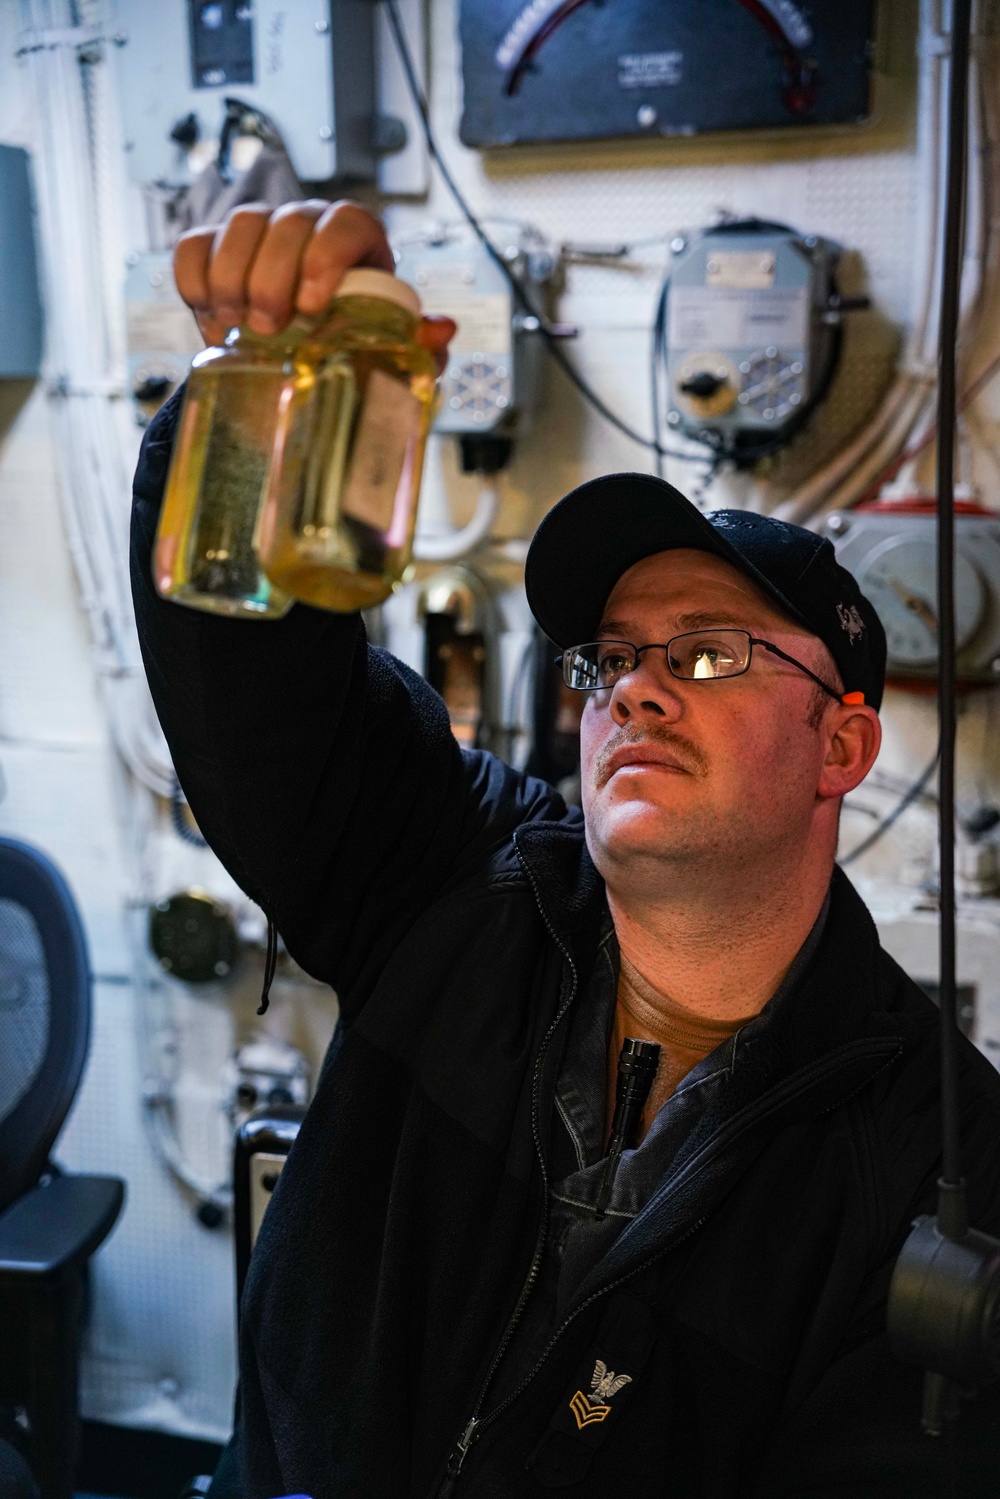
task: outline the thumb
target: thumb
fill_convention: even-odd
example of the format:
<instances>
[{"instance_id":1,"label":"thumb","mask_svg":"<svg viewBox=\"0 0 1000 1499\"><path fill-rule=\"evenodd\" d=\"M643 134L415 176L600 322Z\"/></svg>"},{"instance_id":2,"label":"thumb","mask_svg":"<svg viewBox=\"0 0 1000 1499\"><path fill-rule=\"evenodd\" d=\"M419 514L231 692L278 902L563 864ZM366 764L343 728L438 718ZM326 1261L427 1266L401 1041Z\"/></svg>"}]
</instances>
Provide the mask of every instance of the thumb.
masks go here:
<instances>
[{"instance_id":1,"label":"thumb","mask_svg":"<svg viewBox=\"0 0 1000 1499\"><path fill-rule=\"evenodd\" d=\"M447 355L447 345L457 330L457 325L454 320L446 316L435 315L422 317L417 334L418 342L435 357L439 373L443 370Z\"/></svg>"}]
</instances>

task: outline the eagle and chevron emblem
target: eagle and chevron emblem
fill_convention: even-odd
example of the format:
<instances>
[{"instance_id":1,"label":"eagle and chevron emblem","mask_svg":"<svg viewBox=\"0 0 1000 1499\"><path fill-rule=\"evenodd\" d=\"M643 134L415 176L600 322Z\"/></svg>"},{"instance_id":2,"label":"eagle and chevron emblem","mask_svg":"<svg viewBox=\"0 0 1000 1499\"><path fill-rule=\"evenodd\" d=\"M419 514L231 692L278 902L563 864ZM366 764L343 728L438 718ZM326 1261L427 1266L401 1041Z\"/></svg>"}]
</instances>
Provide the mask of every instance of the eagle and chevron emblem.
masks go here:
<instances>
[{"instance_id":1,"label":"eagle and chevron emblem","mask_svg":"<svg viewBox=\"0 0 1000 1499\"><path fill-rule=\"evenodd\" d=\"M608 1370L604 1360L597 1359L591 1382L591 1393L586 1395L578 1389L568 1403L580 1430L591 1424L603 1422L611 1412L612 1408L608 1402L626 1385L632 1382L632 1377L626 1374L617 1374Z\"/></svg>"}]
</instances>

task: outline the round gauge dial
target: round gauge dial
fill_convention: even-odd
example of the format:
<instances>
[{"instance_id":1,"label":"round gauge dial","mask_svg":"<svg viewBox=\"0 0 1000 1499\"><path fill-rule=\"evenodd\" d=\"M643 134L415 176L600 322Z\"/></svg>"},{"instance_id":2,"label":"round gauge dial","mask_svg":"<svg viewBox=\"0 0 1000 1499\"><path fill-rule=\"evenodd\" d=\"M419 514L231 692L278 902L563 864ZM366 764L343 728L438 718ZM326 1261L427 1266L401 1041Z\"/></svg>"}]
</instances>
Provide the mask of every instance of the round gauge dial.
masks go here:
<instances>
[{"instance_id":1,"label":"round gauge dial","mask_svg":"<svg viewBox=\"0 0 1000 1499\"><path fill-rule=\"evenodd\" d=\"M228 978L236 962L239 943L234 921L228 908L200 890L192 889L176 894L157 903L150 911L149 938L151 949L163 969L177 978L191 984L205 983Z\"/></svg>"},{"instance_id":2,"label":"round gauge dial","mask_svg":"<svg viewBox=\"0 0 1000 1499\"><path fill-rule=\"evenodd\" d=\"M933 668L938 658L936 544L931 538L890 540L877 549L858 572L859 585L876 609L886 631L889 672L895 667L908 669ZM981 574L966 555L955 552L955 610L957 651L961 651L974 637L982 621L986 603L986 588Z\"/></svg>"}]
</instances>

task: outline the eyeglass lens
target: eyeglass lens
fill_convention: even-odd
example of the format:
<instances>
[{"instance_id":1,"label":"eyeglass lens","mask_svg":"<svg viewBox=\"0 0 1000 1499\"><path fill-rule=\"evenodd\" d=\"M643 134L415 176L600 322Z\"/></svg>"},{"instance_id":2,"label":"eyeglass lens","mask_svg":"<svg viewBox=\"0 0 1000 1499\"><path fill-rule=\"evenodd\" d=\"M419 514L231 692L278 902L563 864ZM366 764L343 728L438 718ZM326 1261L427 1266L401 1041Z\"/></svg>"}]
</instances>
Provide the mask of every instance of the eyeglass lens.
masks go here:
<instances>
[{"instance_id":1,"label":"eyeglass lens","mask_svg":"<svg viewBox=\"0 0 1000 1499\"><path fill-rule=\"evenodd\" d=\"M686 680L708 680L742 674L749 666L751 642L748 632L722 629L693 632L673 638L665 647L670 670L674 676ZM636 669L638 655L636 647L627 642L599 641L576 646L563 654L563 675L567 685L578 690L592 690L612 687L624 676Z\"/></svg>"}]
</instances>

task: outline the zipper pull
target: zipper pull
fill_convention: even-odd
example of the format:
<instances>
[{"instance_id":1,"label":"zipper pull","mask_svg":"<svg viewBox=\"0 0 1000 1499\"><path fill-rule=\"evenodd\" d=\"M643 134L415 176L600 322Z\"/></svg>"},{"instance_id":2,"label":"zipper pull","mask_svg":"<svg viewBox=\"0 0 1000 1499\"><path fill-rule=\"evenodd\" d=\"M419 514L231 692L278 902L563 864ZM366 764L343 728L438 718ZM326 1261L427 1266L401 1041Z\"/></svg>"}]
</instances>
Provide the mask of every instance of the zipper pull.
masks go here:
<instances>
[{"instance_id":1,"label":"zipper pull","mask_svg":"<svg viewBox=\"0 0 1000 1499\"><path fill-rule=\"evenodd\" d=\"M469 1420L447 1462L446 1477L438 1493L438 1499L449 1499L454 1494L460 1472L470 1448L477 1436L480 1423L478 1419L474 1417Z\"/></svg>"}]
</instances>

